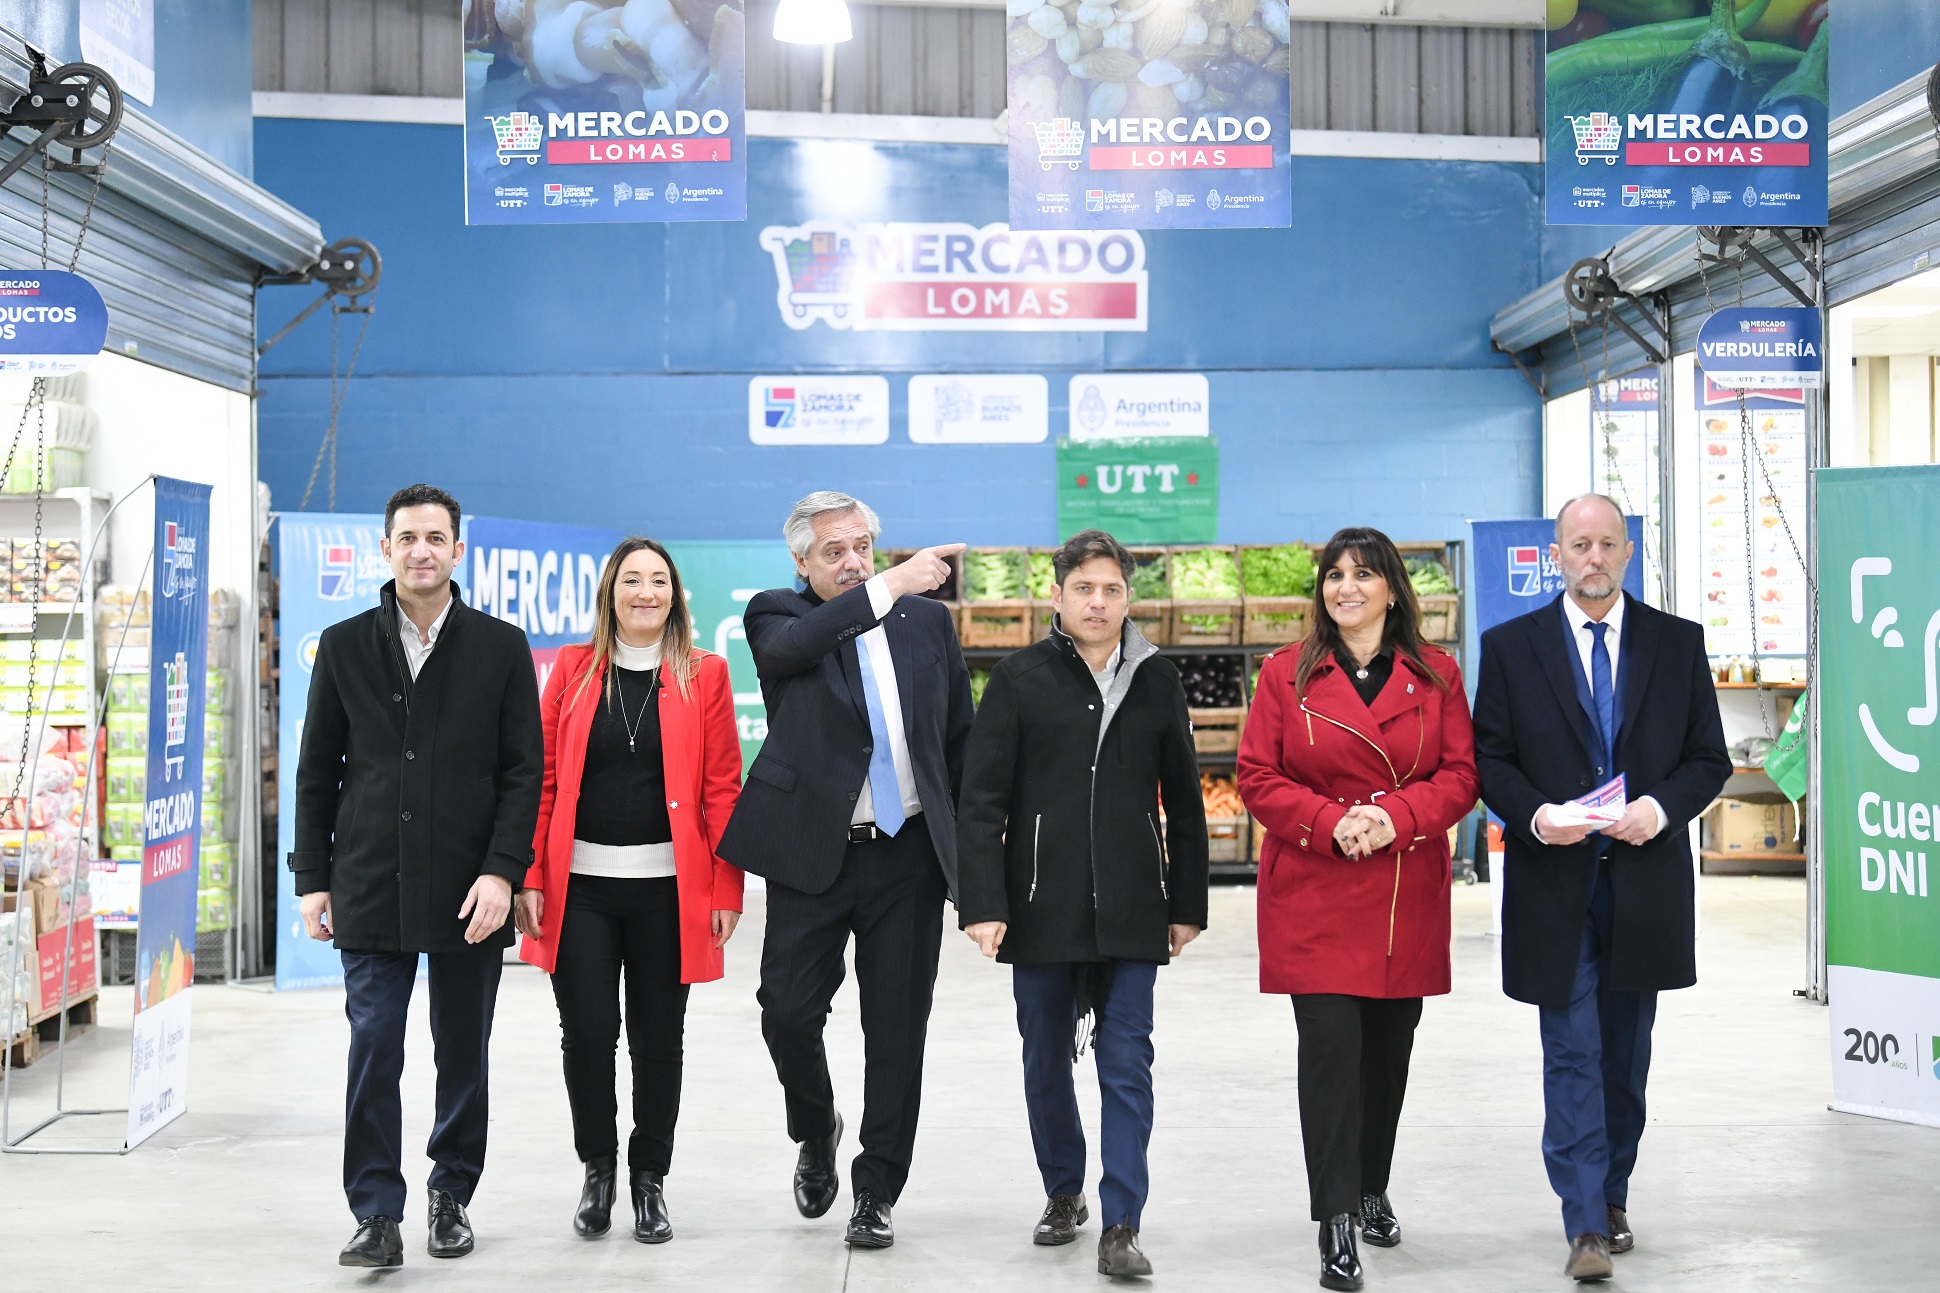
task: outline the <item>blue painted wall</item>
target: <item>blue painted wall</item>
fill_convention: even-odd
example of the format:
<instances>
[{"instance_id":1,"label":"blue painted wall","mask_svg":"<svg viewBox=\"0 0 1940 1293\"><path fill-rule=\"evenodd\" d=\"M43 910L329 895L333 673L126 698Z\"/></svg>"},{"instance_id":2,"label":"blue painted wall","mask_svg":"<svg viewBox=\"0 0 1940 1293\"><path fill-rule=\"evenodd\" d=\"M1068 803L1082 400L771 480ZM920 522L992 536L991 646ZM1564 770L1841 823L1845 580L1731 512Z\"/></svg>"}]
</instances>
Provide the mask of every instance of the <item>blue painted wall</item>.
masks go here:
<instances>
[{"instance_id":1,"label":"blue painted wall","mask_svg":"<svg viewBox=\"0 0 1940 1293\"><path fill-rule=\"evenodd\" d=\"M155 102L151 105L129 104L238 173L249 177L252 166L251 94L253 49L250 0L152 0L155 16ZM0 0L0 24L18 33L57 64L82 60L79 38L79 0Z\"/></svg>"},{"instance_id":2,"label":"blue painted wall","mask_svg":"<svg viewBox=\"0 0 1940 1293\"><path fill-rule=\"evenodd\" d=\"M1829 75L1830 109L1835 116L1858 106L1910 78L1927 72L1940 58L1940 4L1930 0L1835 0L1829 13L1833 29Z\"/></svg>"},{"instance_id":3,"label":"blue painted wall","mask_svg":"<svg viewBox=\"0 0 1940 1293\"><path fill-rule=\"evenodd\" d=\"M1377 523L1401 538L1461 537L1469 516L1524 514L1539 503L1540 408L1521 378L1488 349L1487 318L1536 283L1540 220L1535 167L1316 159L1298 161L1295 231L1146 235L1151 327L1146 333L852 333L782 324L771 257L757 245L761 227L815 218L1002 221L1007 183L1000 149L754 140L750 219L745 224L463 228L459 134L455 128L268 120L257 122L258 181L321 219L327 236L368 236L385 254L385 280L340 428L338 509L375 509L397 485L425 476L447 484L472 511L651 531L671 539L769 538L798 494L825 485L866 495L883 514L890 542L1048 543L1056 534L1053 446L917 446L906 440L904 372L1037 370L1050 378L1053 435L1065 427L1065 374L1090 369L1207 371L1223 458L1222 539L1240 542L1323 537L1346 522ZM893 435L887 446L851 449L755 447L745 425L748 374L854 370L891 373ZM319 317L264 357L259 408L260 465L278 507L297 506L328 414L329 324ZM310 289L268 289L261 300L265 336L310 298Z\"/></svg>"}]
</instances>

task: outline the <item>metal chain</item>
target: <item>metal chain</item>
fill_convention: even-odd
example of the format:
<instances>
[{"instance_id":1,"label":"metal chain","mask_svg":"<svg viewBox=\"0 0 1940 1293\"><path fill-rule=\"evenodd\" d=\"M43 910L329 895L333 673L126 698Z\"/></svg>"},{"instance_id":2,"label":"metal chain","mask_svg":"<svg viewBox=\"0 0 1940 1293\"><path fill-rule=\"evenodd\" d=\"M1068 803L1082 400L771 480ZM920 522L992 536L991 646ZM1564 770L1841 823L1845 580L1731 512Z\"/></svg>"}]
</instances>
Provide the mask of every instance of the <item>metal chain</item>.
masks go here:
<instances>
[{"instance_id":1,"label":"metal chain","mask_svg":"<svg viewBox=\"0 0 1940 1293\"><path fill-rule=\"evenodd\" d=\"M335 510L338 419L365 342L375 307L374 298L362 306L342 306L332 301L330 418L297 510L306 511L327 454L330 464L327 500L329 510ZM364 317L347 367L339 378L340 314L360 310Z\"/></svg>"},{"instance_id":2,"label":"metal chain","mask_svg":"<svg viewBox=\"0 0 1940 1293\"><path fill-rule=\"evenodd\" d=\"M1600 430L1603 438L1602 461L1607 464L1613 460L1611 433L1615 425L1608 415L1608 399L1604 403L1605 416L1599 421L1597 414L1597 406L1603 383L1610 380L1609 336L1607 323L1601 330L1602 350L1602 381L1592 381L1577 331L1574 313L1568 315L1569 332L1590 406L1593 458L1595 454L1595 436ZM1644 556L1647 569L1655 561L1647 513L1638 513L1629 497L1626 480L1620 472L1615 477L1621 506L1627 514L1637 514L1643 517ZM1659 566L1659 591L1668 600L1668 582L1659 562L1654 563ZM1660 384L1659 419L1659 436L1661 452L1662 412ZM1593 464L1592 486L1597 485L1597 470Z\"/></svg>"}]
</instances>

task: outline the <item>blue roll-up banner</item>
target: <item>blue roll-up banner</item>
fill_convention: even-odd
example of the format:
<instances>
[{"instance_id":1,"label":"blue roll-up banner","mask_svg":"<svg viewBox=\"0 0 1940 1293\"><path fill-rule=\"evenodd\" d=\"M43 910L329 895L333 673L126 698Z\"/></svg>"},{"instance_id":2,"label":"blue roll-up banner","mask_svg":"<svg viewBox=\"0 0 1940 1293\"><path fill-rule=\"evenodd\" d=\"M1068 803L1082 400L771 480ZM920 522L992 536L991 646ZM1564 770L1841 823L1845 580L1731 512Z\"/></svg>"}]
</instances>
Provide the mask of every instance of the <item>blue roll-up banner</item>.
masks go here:
<instances>
[{"instance_id":1,"label":"blue roll-up banner","mask_svg":"<svg viewBox=\"0 0 1940 1293\"><path fill-rule=\"evenodd\" d=\"M34 376L58 376L87 367L101 351L106 339L108 320L106 306L97 288L77 274L53 270L0 271L0 373L19 373Z\"/></svg>"},{"instance_id":2,"label":"blue roll-up banner","mask_svg":"<svg viewBox=\"0 0 1940 1293\"><path fill-rule=\"evenodd\" d=\"M1697 344L1697 363L1713 386L1729 390L1793 390L1820 386L1824 367L1823 324L1819 310L1800 307L1745 308L1734 307L1715 312L1702 323Z\"/></svg>"},{"instance_id":3,"label":"blue roll-up banner","mask_svg":"<svg viewBox=\"0 0 1940 1293\"><path fill-rule=\"evenodd\" d=\"M1475 624L1478 636L1501 623L1544 606L1565 590L1562 573L1548 552L1555 535L1555 521L1543 518L1471 522ZM1637 549L1625 573L1624 590L1637 600L1646 600L1643 573L1643 520L1633 515L1625 517L1628 536Z\"/></svg>"},{"instance_id":4,"label":"blue roll-up banner","mask_svg":"<svg viewBox=\"0 0 1940 1293\"><path fill-rule=\"evenodd\" d=\"M191 989L194 981L208 623L207 566L210 486L157 476L150 649L150 697L140 910L136 954L136 995L126 1144L135 1146L181 1114L186 1106Z\"/></svg>"},{"instance_id":5,"label":"blue roll-up banner","mask_svg":"<svg viewBox=\"0 0 1940 1293\"><path fill-rule=\"evenodd\" d=\"M1824 226L1828 210L1828 71L1831 5L1777 0L1586 0L1552 5L1546 66L1547 220L1549 224Z\"/></svg>"},{"instance_id":6,"label":"blue roll-up banner","mask_svg":"<svg viewBox=\"0 0 1940 1293\"><path fill-rule=\"evenodd\" d=\"M746 215L745 17L741 0L582 0L569 4L512 5L480 1L468 5L464 28L466 223L471 224L547 224L740 220Z\"/></svg>"},{"instance_id":7,"label":"blue roll-up banner","mask_svg":"<svg viewBox=\"0 0 1940 1293\"><path fill-rule=\"evenodd\" d=\"M294 848L294 784L309 686L321 632L331 625L373 608L392 572L380 549L384 518L379 514L283 514L278 520L282 701L279 709L278 766L279 794L275 987L283 990L340 986L342 979L341 960L331 944L306 936L291 873L281 862Z\"/></svg>"},{"instance_id":8,"label":"blue roll-up banner","mask_svg":"<svg viewBox=\"0 0 1940 1293\"><path fill-rule=\"evenodd\" d=\"M1176 0L1130 5L1010 0L1007 20L1010 228L1021 230L1284 228L1291 224L1289 8L1283 0Z\"/></svg>"},{"instance_id":9,"label":"blue roll-up banner","mask_svg":"<svg viewBox=\"0 0 1940 1293\"><path fill-rule=\"evenodd\" d=\"M596 608L595 595L607 556L623 536L616 531L590 527L476 516L467 522L465 568L457 573L474 607L520 627L527 634L542 689L560 646L591 641Z\"/></svg>"}]
</instances>

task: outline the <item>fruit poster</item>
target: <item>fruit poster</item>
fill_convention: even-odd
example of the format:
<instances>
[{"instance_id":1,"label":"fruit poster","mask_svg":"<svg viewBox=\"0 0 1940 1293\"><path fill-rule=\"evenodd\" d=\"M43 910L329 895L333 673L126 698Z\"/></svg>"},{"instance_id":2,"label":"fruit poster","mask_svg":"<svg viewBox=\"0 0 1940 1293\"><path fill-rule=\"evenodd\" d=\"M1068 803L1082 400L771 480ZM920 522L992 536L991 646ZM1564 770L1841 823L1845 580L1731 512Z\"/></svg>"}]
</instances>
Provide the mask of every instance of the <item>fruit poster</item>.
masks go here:
<instances>
[{"instance_id":1,"label":"fruit poster","mask_svg":"<svg viewBox=\"0 0 1940 1293\"><path fill-rule=\"evenodd\" d=\"M133 1148L182 1113L186 1106L190 1002L194 973L208 627L207 561L210 512L209 486L156 477L146 789L143 819L143 849L127 1142Z\"/></svg>"},{"instance_id":2,"label":"fruit poster","mask_svg":"<svg viewBox=\"0 0 1940 1293\"><path fill-rule=\"evenodd\" d=\"M1547 222L1551 224L1824 226L1828 209L1828 74L1831 0L1548 0L1546 75Z\"/></svg>"},{"instance_id":3,"label":"fruit poster","mask_svg":"<svg viewBox=\"0 0 1940 1293\"><path fill-rule=\"evenodd\" d=\"M1010 227L1021 230L1283 228L1291 225L1289 6L1279 0L1007 0Z\"/></svg>"},{"instance_id":4,"label":"fruit poster","mask_svg":"<svg viewBox=\"0 0 1940 1293\"><path fill-rule=\"evenodd\" d=\"M1694 370L1700 435L1700 541L1702 616L1709 655L1751 654L1803 657L1807 650L1810 594L1803 563L1807 494L1805 395L1803 389L1746 391L1742 392L1717 388L1701 370Z\"/></svg>"},{"instance_id":5,"label":"fruit poster","mask_svg":"<svg viewBox=\"0 0 1940 1293\"><path fill-rule=\"evenodd\" d=\"M467 224L541 224L742 220L746 215L745 14L740 0L464 0L465 206Z\"/></svg>"}]
</instances>

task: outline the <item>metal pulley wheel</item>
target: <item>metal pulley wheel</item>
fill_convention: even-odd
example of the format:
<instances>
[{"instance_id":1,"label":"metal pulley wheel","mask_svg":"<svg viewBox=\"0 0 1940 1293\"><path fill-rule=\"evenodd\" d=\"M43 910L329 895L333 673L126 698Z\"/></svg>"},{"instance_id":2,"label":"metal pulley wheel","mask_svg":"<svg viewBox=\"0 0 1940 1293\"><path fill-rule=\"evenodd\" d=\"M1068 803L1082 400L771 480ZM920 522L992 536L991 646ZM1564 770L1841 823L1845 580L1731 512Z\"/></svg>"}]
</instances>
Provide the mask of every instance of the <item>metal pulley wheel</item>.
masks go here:
<instances>
[{"instance_id":1,"label":"metal pulley wheel","mask_svg":"<svg viewBox=\"0 0 1940 1293\"><path fill-rule=\"evenodd\" d=\"M1600 318L1613 307L1620 295L1620 290L1610 274L1607 261L1597 256L1576 261L1566 273L1563 286L1567 304L1590 319Z\"/></svg>"},{"instance_id":2,"label":"metal pulley wheel","mask_svg":"<svg viewBox=\"0 0 1940 1293\"><path fill-rule=\"evenodd\" d=\"M375 288L381 278L382 266L381 256L373 245L361 238L347 237L338 240L325 248L312 272L313 277L337 295L354 298L367 294Z\"/></svg>"},{"instance_id":3,"label":"metal pulley wheel","mask_svg":"<svg viewBox=\"0 0 1940 1293\"><path fill-rule=\"evenodd\" d=\"M1719 258L1723 258L1733 253L1741 252L1750 246L1757 231L1754 227L1726 226L1700 226L1697 231L1700 239L1713 245Z\"/></svg>"},{"instance_id":4,"label":"metal pulley wheel","mask_svg":"<svg viewBox=\"0 0 1940 1293\"><path fill-rule=\"evenodd\" d=\"M86 103L85 112L51 140L52 144L80 151L104 145L118 129L123 113L123 95L117 83L103 69L88 63L78 62L60 66L51 72L46 82L33 84L26 97L29 104L39 108L42 97L73 112Z\"/></svg>"}]
</instances>

